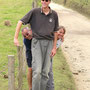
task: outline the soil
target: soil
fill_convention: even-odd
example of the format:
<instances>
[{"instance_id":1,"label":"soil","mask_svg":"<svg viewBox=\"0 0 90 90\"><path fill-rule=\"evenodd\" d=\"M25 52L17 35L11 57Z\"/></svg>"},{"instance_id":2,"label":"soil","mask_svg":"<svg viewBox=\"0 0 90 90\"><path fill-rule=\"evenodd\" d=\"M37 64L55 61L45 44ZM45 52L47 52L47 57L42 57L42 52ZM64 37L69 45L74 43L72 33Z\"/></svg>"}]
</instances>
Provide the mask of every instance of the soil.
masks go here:
<instances>
[{"instance_id":1,"label":"soil","mask_svg":"<svg viewBox=\"0 0 90 90\"><path fill-rule=\"evenodd\" d=\"M74 77L77 89L78 90L90 90L90 20L84 16L75 11L72 10L64 7L60 5L56 4L52 2L50 5L51 8L55 10L58 13L59 19L60 26L61 25L65 26L66 30L66 33L64 43L62 45L62 49L67 59L67 62L69 65Z\"/></svg>"}]
</instances>

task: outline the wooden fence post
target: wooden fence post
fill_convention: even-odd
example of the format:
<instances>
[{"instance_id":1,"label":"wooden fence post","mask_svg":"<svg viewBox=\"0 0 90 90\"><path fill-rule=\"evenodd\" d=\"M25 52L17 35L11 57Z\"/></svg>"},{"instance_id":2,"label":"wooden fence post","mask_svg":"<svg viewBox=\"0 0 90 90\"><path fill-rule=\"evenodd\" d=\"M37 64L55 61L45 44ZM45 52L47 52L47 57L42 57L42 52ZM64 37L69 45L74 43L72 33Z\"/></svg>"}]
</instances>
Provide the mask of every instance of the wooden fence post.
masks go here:
<instances>
[{"instance_id":1,"label":"wooden fence post","mask_svg":"<svg viewBox=\"0 0 90 90\"><path fill-rule=\"evenodd\" d=\"M33 0L32 7L33 8L39 7L38 6L38 0Z\"/></svg>"},{"instance_id":2,"label":"wooden fence post","mask_svg":"<svg viewBox=\"0 0 90 90\"><path fill-rule=\"evenodd\" d=\"M14 55L8 55L8 90L15 90L15 66L14 68L15 59Z\"/></svg>"},{"instance_id":3,"label":"wooden fence post","mask_svg":"<svg viewBox=\"0 0 90 90\"><path fill-rule=\"evenodd\" d=\"M26 65L27 67L26 58L26 49L24 44L23 46L23 75L26 75Z\"/></svg>"},{"instance_id":4,"label":"wooden fence post","mask_svg":"<svg viewBox=\"0 0 90 90\"><path fill-rule=\"evenodd\" d=\"M18 90L22 90L23 82L23 46L18 46L17 48L18 58L19 62L18 73Z\"/></svg>"},{"instance_id":5,"label":"wooden fence post","mask_svg":"<svg viewBox=\"0 0 90 90\"><path fill-rule=\"evenodd\" d=\"M66 5L67 1L68 0L64 0L64 5Z\"/></svg>"}]
</instances>

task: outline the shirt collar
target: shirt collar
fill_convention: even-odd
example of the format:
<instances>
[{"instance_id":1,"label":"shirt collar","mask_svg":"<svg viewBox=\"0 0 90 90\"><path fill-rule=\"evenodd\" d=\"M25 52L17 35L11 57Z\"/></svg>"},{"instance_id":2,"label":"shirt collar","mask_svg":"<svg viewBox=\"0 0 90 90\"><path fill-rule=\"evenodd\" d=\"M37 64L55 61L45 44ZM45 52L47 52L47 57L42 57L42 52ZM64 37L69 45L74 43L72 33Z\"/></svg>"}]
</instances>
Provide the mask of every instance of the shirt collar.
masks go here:
<instances>
[{"instance_id":1,"label":"shirt collar","mask_svg":"<svg viewBox=\"0 0 90 90\"><path fill-rule=\"evenodd\" d=\"M50 11L49 14L52 13L52 9L49 7ZM42 8L41 6L41 13L43 13Z\"/></svg>"}]
</instances>

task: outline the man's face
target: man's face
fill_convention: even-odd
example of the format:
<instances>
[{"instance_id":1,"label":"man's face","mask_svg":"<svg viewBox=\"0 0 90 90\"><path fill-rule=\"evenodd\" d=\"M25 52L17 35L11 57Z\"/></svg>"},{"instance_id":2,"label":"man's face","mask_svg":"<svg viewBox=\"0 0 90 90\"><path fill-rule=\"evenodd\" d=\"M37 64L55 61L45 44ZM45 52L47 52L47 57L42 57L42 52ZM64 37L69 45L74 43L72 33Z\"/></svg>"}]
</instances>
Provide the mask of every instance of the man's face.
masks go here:
<instances>
[{"instance_id":1,"label":"man's face","mask_svg":"<svg viewBox=\"0 0 90 90\"><path fill-rule=\"evenodd\" d=\"M63 38L64 34L64 30L62 28L57 32L58 34L58 38L61 39Z\"/></svg>"},{"instance_id":2,"label":"man's face","mask_svg":"<svg viewBox=\"0 0 90 90\"><path fill-rule=\"evenodd\" d=\"M32 32L33 31L24 29L22 32L23 37L30 40L32 37Z\"/></svg>"},{"instance_id":3,"label":"man's face","mask_svg":"<svg viewBox=\"0 0 90 90\"><path fill-rule=\"evenodd\" d=\"M49 0L41 0L42 8L44 8L48 7L51 1Z\"/></svg>"}]
</instances>

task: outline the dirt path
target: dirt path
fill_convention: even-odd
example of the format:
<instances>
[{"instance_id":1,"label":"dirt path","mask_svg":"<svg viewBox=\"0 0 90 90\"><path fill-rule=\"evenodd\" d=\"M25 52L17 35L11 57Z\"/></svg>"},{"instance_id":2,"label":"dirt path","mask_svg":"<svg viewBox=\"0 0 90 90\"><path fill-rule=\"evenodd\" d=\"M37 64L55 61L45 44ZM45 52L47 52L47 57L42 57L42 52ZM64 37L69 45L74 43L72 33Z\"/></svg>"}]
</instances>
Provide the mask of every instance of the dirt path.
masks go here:
<instances>
[{"instance_id":1,"label":"dirt path","mask_svg":"<svg viewBox=\"0 0 90 90\"><path fill-rule=\"evenodd\" d=\"M66 27L67 31L66 35L65 36L65 40L62 46L63 50L66 55L68 59L67 61L70 66L72 73L73 71L73 76L74 76L77 88L77 90L90 90L90 20L89 20L83 16L76 12L70 9L65 8L59 5L52 3L51 3L50 7L57 11L58 15L59 15L60 25L64 25Z\"/></svg>"}]
</instances>

